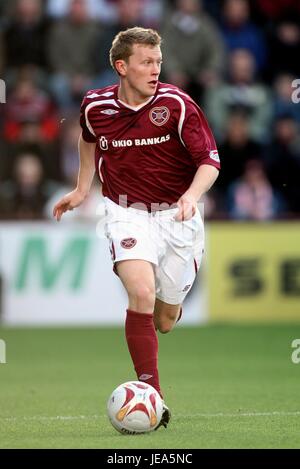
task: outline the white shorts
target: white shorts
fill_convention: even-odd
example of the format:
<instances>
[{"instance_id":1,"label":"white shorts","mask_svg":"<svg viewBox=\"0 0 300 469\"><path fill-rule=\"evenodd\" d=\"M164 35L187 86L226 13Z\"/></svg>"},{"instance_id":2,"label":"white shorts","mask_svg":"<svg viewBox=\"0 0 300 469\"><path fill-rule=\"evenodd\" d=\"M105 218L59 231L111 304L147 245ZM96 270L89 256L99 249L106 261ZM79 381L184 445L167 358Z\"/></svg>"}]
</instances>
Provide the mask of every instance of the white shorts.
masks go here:
<instances>
[{"instance_id":1,"label":"white shorts","mask_svg":"<svg viewBox=\"0 0 300 469\"><path fill-rule=\"evenodd\" d=\"M174 217L179 208L169 209L150 213L146 211L132 208L124 208L105 197L105 209L106 213L105 232L110 244L110 249L113 262L134 259L140 259L153 263L156 283L156 298L170 304L181 304L192 286L199 268L204 248L204 226L199 210L190 220L182 222L175 221Z\"/></svg>"}]
</instances>

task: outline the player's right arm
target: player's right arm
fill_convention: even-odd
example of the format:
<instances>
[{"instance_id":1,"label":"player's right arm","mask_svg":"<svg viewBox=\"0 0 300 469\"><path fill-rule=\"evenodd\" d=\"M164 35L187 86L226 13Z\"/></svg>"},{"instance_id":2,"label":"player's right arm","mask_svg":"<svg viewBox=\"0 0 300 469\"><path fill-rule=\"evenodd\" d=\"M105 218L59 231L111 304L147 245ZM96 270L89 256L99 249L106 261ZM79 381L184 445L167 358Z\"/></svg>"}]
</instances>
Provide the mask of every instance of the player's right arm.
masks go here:
<instances>
[{"instance_id":1,"label":"player's right arm","mask_svg":"<svg viewBox=\"0 0 300 469\"><path fill-rule=\"evenodd\" d=\"M84 140L81 133L79 139L78 146L80 163L76 188L72 191L66 194L55 206L53 210L53 216L59 221L64 213L69 210L72 210L80 205L86 198L88 196L95 172L95 165L94 161L95 153L96 143L89 143Z\"/></svg>"}]
</instances>

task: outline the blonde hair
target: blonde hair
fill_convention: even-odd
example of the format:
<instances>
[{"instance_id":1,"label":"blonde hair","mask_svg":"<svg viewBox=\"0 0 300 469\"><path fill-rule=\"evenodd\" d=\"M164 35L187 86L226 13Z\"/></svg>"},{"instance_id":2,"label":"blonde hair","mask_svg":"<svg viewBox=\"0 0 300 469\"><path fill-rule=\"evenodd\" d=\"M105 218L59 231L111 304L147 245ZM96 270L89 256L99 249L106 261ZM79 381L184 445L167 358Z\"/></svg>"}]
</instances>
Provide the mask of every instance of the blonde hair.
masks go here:
<instances>
[{"instance_id":1,"label":"blonde hair","mask_svg":"<svg viewBox=\"0 0 300 469\"><path fill-rule=\"evenodd\" d=\"M148 45L153 47L160 46L162 40L158 32L152 29L147 29L140 27L133 27L118 33L113 40L109 55L111 67L116 71L115 64L116 60L123 60L127 61L132 54L132 46L135 44L139 44Z\"/></svg>"}]
</instances>

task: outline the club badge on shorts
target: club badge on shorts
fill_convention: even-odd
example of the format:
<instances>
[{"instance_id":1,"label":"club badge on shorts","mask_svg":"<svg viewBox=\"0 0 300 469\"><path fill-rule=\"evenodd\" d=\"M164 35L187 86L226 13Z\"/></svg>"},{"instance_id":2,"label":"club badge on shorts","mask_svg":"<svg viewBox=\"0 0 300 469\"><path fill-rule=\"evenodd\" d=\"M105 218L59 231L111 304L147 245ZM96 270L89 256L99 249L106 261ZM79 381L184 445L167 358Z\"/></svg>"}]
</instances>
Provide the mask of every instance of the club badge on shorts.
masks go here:
<instances>
[{"instance_id":1,"label":"club badge on shorts","mask_svg":"<svg viewBox=\"0 0 300 469\"><path fill-rule=\"evenodd\" d=\"M170 112L168 108L164 106L160 107L155 107L151 109L149 113L149 117L152 123L158 126L162 126L163 125L168 121L170 116Z\"/></svg>"},{"instance_id":2,"label":"club badge on shorts","mask_svg":"<svg viewBox=\"0 0 300 469\"><path fill-rule=\"evenodd\" d=\"M134 238L124 238L126 239L122 239L120 243L123 248L126 249L130 249L134 247L137 243L137 240Z\"/></svg>"}]
</instances>

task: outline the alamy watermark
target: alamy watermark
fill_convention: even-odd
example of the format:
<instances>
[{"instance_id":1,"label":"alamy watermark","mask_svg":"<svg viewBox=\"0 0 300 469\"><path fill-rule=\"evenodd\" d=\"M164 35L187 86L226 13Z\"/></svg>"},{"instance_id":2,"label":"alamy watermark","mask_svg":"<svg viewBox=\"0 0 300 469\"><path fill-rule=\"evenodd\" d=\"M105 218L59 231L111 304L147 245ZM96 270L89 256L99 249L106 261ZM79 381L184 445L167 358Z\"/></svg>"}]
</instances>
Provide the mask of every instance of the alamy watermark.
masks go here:
<instances>
[{"instance_id":1,"label":"alamy watermark","mask_svg":"<svg viewBox=\"0 0 300 469\"><path fill-rule=\"evenodd\" d=\"M4 340L0 339L0 364L5 364L6 362L6 344Z\"/></svg>"},{"instance_id":2,"label":"alamy watermark","mask_svg":"<svg viewBox=\"0 0 300 469\"><path fill-rule=\"evenodd\" d=\"M4 80L0 79L0 103L6 103L6 85Z\"/></svg>"},{"instance_id":3,"label":"alamy watermark","mask_svg":"<svg viewBox=\"0 0 300 469\"><path fill-rule=\"evenodd\" d=\"M298 104L300 101L300 79L294 79L292 82L292 87L296 89L292 92L291 98L293 103Z\"/></svg>"},{"instance_id":4,"label":"alamy watermark","mask_svg":"<svg viewBox=\"0 0 300 469\"><path fill-rule=\"evenodd\" d=\"M135 228L136 233L143 236L147 235L151 237L154 233L155 238L162 236L165 240L169 235L170 239L181 237L195 241L198 236L202 236L204 216L204 203L198 202L194 213L190 206L188 211L183 213L189 221L192 217L194 222L190 223L176 221L176 216L179 210L179 208L176 203L171 204L165 203L151 203L150 207L143 203L139 202L131 204L127 201L127 195L119 195L118 205L108 199L99 205L97 212L99 219L96 228L96 233L99 238L104 238L108 236L108 229L110 224L113 223L113 229L116 236L117 234L117 229L123 230L126 225L132 223ZM138 220L133 216L134 214L139 215ZM118 220L119 224L115 223Z\"/></svg>"},{"instance_id":5,"label":"alamy watermark","mask_svg":"<svg viewBox=\"0 0 300 469\"><path fill-rule=\"evenodd\" d=\"M291 344L291 347L294 349L296 349L292 352L291 359L294 364L299 364L300 362L300 339L294 339Z\"/></svg>"}]
</instances>

